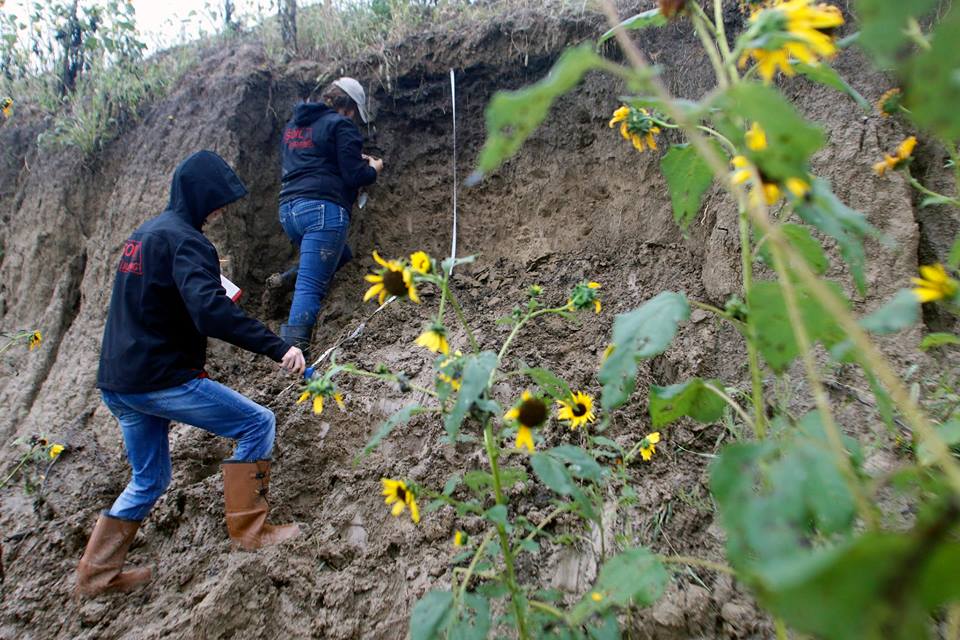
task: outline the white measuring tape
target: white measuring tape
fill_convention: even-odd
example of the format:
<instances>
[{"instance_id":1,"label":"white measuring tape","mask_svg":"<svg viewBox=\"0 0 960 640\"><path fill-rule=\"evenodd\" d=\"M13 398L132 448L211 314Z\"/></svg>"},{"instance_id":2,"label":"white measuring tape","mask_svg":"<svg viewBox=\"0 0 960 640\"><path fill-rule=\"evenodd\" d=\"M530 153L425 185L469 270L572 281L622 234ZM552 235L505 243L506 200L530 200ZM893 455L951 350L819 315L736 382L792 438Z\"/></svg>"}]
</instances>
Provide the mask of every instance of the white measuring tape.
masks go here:
<instances>
[{"instance_id":1,"label":"white measuring tape","mask_svg":"<svg viewBox=\"0 0 960 640\"><path fill-rule=\"evenodd\" d=\"M455 73L451 67L450 74L453 126L453 219L451 249L451 265L450 272L452 275L453 267L453 262L456 258L457 250L457 185L457 135L456 102Z\"/></svg>"}]
</instances>

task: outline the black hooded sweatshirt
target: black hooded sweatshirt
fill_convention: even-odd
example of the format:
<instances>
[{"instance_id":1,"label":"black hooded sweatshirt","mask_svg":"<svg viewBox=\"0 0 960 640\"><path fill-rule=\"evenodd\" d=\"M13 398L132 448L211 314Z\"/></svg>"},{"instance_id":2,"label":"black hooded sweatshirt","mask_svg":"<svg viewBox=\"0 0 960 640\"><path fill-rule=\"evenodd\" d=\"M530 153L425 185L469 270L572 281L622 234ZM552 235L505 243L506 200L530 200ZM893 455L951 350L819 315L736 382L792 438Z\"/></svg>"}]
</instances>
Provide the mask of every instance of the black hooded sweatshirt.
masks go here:
<instances>
[{"instance_id":1,"label":"black hooded sweatshirt","mask_svg":"<svg viewBox=\"0 0 960 640\"><path fill-rule=\"evenodd\" d=\"M361 156L363 140L360 131L352 121L323 103L301 103L296 106L292 117L285 127L281 144L282 169L280 201L285 202L295 198L321 199L331 201L347 209L351 210L359 188L373 183L377 177L376 171Z\"/></svg>"},{"instance_id":2,"label":"black hooded sweatshirt","mask_svg":"<svg viewBox=\"0 0 960 640\"><path fill-rule=\"evenodd\" d=\"M164 212L140 226L125 243L118 266L101 351L97 382L99 388L124 393L141 393L180 385L201 374L205 364L207 337L214 337L279 361L290 347L258 321L247 316L227 296L221 284L218 253L200 229L210 213L247 195L247 190L237 175L221 157L211 151L200 151L190 156L177 167L172 179L169 204Z\"/></svg>"}]
</instances>

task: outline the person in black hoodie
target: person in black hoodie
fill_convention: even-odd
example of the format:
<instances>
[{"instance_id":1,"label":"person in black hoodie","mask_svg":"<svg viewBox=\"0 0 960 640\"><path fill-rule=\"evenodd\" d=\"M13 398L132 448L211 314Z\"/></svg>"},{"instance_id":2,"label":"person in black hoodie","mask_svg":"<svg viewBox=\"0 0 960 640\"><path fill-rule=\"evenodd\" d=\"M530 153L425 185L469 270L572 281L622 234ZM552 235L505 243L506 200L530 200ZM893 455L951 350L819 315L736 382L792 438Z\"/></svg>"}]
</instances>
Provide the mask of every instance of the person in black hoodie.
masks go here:
<instances>
[{"instance_id":1,"label":"person in black hoodie","mask_svg":"<svg viewBox=\"0 0 960 640\"><path fill-rule=\"evenodd\" d=\"M151 579L150 568L122 570L127 551L141 523L171 481L168 429L173 419L238 441L232 458L223 463L227 532L235 544L248 550L279 542L299 534L298 525L267 525L267 497L275 424L273 412L205 376L207 336L217 338L278 361L285 370L300 374L305 368L303 354L236 307L221 285L218 253L202 232L203 224L248 193L244 184L224 160L211 151L200 151L183 160L174 173L167 210L140 226L125 242L116 272L96 380L105 404L120 423L132 472L129 484L109 509L100 515L78 567L77 588L80 595L93 596L105 591L128 591Z\"/></svg>"},{"instance_id":2,"label":"person in black hoodie","mask_svg":"<svg viewBox=\"0 0 960 640\"><path fill-rule=\"evenodd\" d=\"M281 144L282 172L280 196L280 222L289 238L300 250L300 260L288 322L281 326L280 334L283 339L307 351L320 306L335 272L349 257L346 241L352 208L359 189L374 182L383 166L382 160L364 155L362 151L363 138L356 124L357 118L367 123L366 100L361 84L352 78L341 78L325 88L320 96L320 102L305 102L297 105L284 130Z\"/></svg>"}]
</instances>

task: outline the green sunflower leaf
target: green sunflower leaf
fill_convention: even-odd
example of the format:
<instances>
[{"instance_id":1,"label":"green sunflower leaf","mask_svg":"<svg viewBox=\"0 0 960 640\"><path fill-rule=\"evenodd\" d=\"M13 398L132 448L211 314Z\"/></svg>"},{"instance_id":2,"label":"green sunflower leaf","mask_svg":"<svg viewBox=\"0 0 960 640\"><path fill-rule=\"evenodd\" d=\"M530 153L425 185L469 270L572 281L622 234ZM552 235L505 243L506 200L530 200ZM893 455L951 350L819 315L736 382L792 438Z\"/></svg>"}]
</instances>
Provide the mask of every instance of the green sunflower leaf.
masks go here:
<instances>
[{"instance_id":1,"label":"green sunflower leaf","mask_svg":"<svg viewBox=\"0 0 960 640\"><path fill-rule=\"evenodd\" d=\"M427 410L418 405L409 405L396 412L380 425L378 429L371 438L355 461L363 456L369 455L395 428L408 422L415 416Z\"/></svg>"},{"instance_id":2,"label":"green sunflower leaf","mask_svg":"<svg viewBox=\"0 0 960 640\"><path fill-rule=\"evenodd\" d=\"M957 78L957 71L960 66L960 49L956 46L960 38L960 12L955 6L944 14L942 19L936 26L930 38L931 45L928 50L920 51L901 67L901 73L907 84L904 101L912 120L921 126L936 133L944 140L954 140L960 136L960 115L956 106L960 99L960 85Z\"/></svg>"},{"instance_id":3,"label":"green sunflower leaf","mask_svg":"<svg viewBox=\"0 0 960 640\"><path fill-rule=\"evenodd\" d=\"M412 610L410 620L410 640L431 640L440 637L440 632L448 623L452 612L453 594L449 591L431 591L419 600Z\"/></svg>"},{"instance_id":4,"label":"green sunflower leaf","mask_svg":"<svg viewBox=\"0 0 960 640\"><path fill-rule=\"evenodd\" d=\"M667 20L657 7L637 14L623 21L616 27L605 32L598 40L597 44L598 46L610 39L614 37L616 29L621 28L625 30L640 30L655 26L662 26L667 24Z\"/></svg>"},{"instance_id":5,"label":"green sunflower leaf","mask_svg":"<svg viewBox=\"0 0 960 640\"><path fill-rule=\"evenodd\" d=\"M586 451L579 447L571 445L562 445L548 450L544 453L555 457L570 465L570 472L576 477L596 482L600 482L602 478L602 469L595 459Z\"/></svg>"},{"instance_id":6,"label":"green sunflower leaf","mask_svg":"<svg viewBox=\"0 0 960 640\"><path fill-rule=\"evenodd\" d=\"M792 247L803 257L815 274L824 274L829 267L829 261L819 242L815 239L807 228L801 225L788 223L780 225L780 229L784 234ZM759 256L763 262L773 269L774 262L768 241L759 245Z\"/></svg>"},{"instance_id":7,"label":"green sunflower leaf","mask_svg":"<svg viewBox=\"0 0 960 640\"><path fill-rule=\"evenodd\" d=\"M518 151L525 141L542 123L556 99L573 89L588 71L603 65L605 61L595 52L592 43L584 43L576 47L569 48L563 53L545 78L530 86L516 91L498 91L490 101L485 111L487 138L481 151L475 171L467 180L467 187L476 184L487 174L495 170Z\"/></svg>"},{"instance_id":8,"label":"green sunflower leaf","mask_svg":"<svg viewBox=\"0 0 960 640\"><path fill-rule=\"evenodd\" d=\"M860 30L858 44L874 57L877 63L883 66L889 66L895 63L901 50L906 48L909 44L906 37L908 18L924 16L935 5L935 0L911 0L907 2L900 0L856 0L856 13Z\"/></svg>"},{"instance_id":9,"label":"green sunflower leaf","mask_svg":"<svg viewBox=\"0 0 960 640\"><path fill-rule=\"evenodd\" d=\"M482 517L491 522L506 527L509 525L507 507L501 503L492 507L485 512Z\"/></svg>"},{"instance_id":10,"label":"green sunflower leaf","mask_svg":"<svg viewBox=\"0 0 960 640\"><path fill-rule=\"evenodd\" d=\"M916 295L910 289L901 289L889 300L880 307L860 320L859 324L865 329L876 335L885 335L898 332L915 325L920 320L920 304Z\"/></svg>"},{"instance_id":11,"label":"green sunflower leaf","mask_svg":"<svg viewBox=\"0 0 960 640\"><path fill-rule=\"evenodd\" d=\"M936 431L938 435L944 442L948 446L955 449L960 443L960 417L936 426ZM931 465L935 462L935 458L925 442L921 442L917 449L917 457L921 464L926 465Z\"/></svg>"},{"instance_id":12,"label":"green sunflower leaf","mask_svg":"<svg viewBox=\"0 0 960 640\"><path fill-rule=\"evenodd\" d=\"M468 592L464 596L456 617L450 626L448 640L482 640L488 637L491 624L490 606L488 600L479 594Z\"/></svg>"},{"instance_id":13,"label":"green sunflower leaf","mask_svg":"<svg viewBox=\"0 0 960 640\"><path fill-rule=\"evenodd\" d=\"M920 344L920 348L925 351L934 348L951 345L960 345L960 336L943 332L935 332L929 334L923 338Z\"/></svg>"},{"instance_id":14,"label":"green sunflower leaf","mask_svg":"<svg viewBox=\"0 0 960 640\"><path fill-rule=\"evenodd\" d=\"M834 89L851 97L860 108L867 112L872 111L872 105L858 92L832 67L825 63L814 65L799 62L792 65L793 69L812 81Z\"/></svg>"},{"instance_id":15,"label":"green sunflower leaf","mask_svg":"<svg viewBox=\"0 0 960 640\"><path fill-rule=\"evenodd\" d=\"M844 205L833 193L828 182L820 178L815 178L812 183L811 191L806 198L798 202L796 210L803 221L813 226L836 240L841 254L850 270L858 290L861 294L865 292L866 284L864 269L866 260L863 242L866 237L880 238L881 234L870 224L862 214Z\"/></svg>"},{"instance_id":16,"label":"green sunflower leaf","mask_svg":"<svg viewBox=\"0 0 960 640\"><path fill-rule=\"evenodd\" d=\"M576 487L572 477L566 466L560 461L546 453L540 452L532 454L530 461L534 473L541 482L556 493L566 496L571 495Z\"/></svg>"},{"instance_id":17,"label":"green sunflower leaf","mask_svg":"<svg viewBox=\"0 0 960 640\"><path fill-rule=\"evenodd\" d=\"M580 625L594 614L603 612L612 607L624 608L634 605L641 607L650 606L663 595L669 578L668 574L659 558L646 548L638 547L622 552L608 559L601 568L594 586L570 612L571 624ZM597 594L600 600L594 599L593 594Z\"/></svg>"},{"instance_id":18,"label":"green sunflower leaf","mask_svg":"<svg viewBox=\"0 0 960 640\"><path fill-rule=\"evenodd\" d=\"M947 261L947 266L955 270L960 268L960 235L958 235L953 244L949 253Z\"/></svg>"},{"instance_id":19,"label":"green sunflower leaf","mask_svg":"<svg viewBox=\"0 0 960 640\"><path fill-rule=\"evenodd\" d=\"M721 419L725 406L725 401L707 387L707 383L720 390L724 388L723 383L718 380L706 380L695 378L685 382L664 387L650 385L649 411L652 421L653 427L661 427L676 421L681 417L688 416L702 423L711 423Z\"/></svg>"},{"instance_id":20,"label":"green sunflower leaf","mask_svg":"<svg viewBox=\"0 0 960 640\"><path fill-rule=\"evenodd\" d=\"M661 170L667 182L672 202L674 220L682 230L686 230L696 218L699 211L703 195L713 182L713 172L694 147L684 144L682 145L672 145L661 161Z\"/></svg>"},{"instance_id":21,"label":"green sunflower leaf","mask_svg":"<svg viewBox=\"0 0 960 640\"><path fill-rule=\"evenodd\" d=\"M544 368L522 368L521 373L531 378L542 390L555 399L569 399L573 394L567 383L557 376L551 370Z\"/></svg>"},{"instance_id":22,"label":"green sunflower leaf","mask_svg":"<svg viewBox=\"0 0 960 640\"><path fill-rule=\"evenodd\" d=\"M601 404L606 411L623 405L635 389L638 361L658 355L667 349L675 336L679 323L688 319L690 311L686 298L683 294L666 291L659 294L632 311L616 315L611 343L614 348L601 367L597 377L603 386Z\"/></svg>"},{"instance_id":23,"label":"green sunflower leaf","mask_svg":"<svg viewBox=\"0 0 960 640\"><path fill-rule=\"evenodd\" d=\"M463 421L473 405L480 399L487 389L491 373L497 364L497 355L489 351L485 351L478 354L465 357L460 391L458 392L456 401L449 414L445 418L444 425L450 442L456 442L460 427Z\"/></svg>"},{"instance_id":24,"label":"green sunflower leaf","mask_svg":"<svg viewBox=\"0 0 960 640\"><path fill-rule=\"evenodd\" d=\"M824 145L825 137L820 127L811 124L803 118L778 90L756 83L743 82L729 88L718 101L718 105L725 113L737 115L750 122L757 122L765 131L768 143L766 150L748 153L767 177L779 183L791 177L807 178L809 157ZM745 148L745 131L739 122L731 119L722 124L722 129L738 148Z\"/></svg>"},{"instance_id":25,"label":"green sunflower leaf","mask_svg":"<svg viewBox=\"0 0 960 640\"><path fill-rule=\"evenodd\" d=\"M766 361L775 372L783 372L799 353L782 290L778 282L770 281L761 281L754 284L748 297L749 312L754 320L757 332L757 346ZM800 286L796 284L797 302L801 316L811 341L821 341L829 348L843 339L845 335L831 315L827 313L817 301ZM839 287L828 281L828 285L840 294Z\"/></svg>"}]
</instances>

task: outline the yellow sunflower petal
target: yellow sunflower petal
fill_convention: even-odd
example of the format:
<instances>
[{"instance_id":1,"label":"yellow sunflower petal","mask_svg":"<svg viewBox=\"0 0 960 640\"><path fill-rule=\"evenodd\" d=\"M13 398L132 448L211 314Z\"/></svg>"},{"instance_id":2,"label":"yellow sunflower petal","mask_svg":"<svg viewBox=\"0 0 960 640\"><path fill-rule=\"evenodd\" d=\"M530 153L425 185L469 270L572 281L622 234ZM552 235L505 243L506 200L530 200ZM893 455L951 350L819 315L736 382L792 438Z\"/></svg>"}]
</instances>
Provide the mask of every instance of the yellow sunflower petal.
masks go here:
<instances>
[{"instance_id":1,"label":"yellow sunflower petal","mask_svg":"<svg viewBox=\"0 0 960 640\"><path fill-rule=\"evenodd\" d=\"M372 254L375 261L379 264L384 267L389 267L389 263L382 258L375 249Z\"/></svg>"},{"instance_id":2,"label":"yellow sunflower petal","mask_svg":"<svg viewBox=\"0 0 960 640\"><path fill-rule=\"evenodd\" d=\"M531 429L525 426L521 425L518 430L515 442L515 447L518 449L526 448L529 452L533 453L535 448Z\"/></svg>"},{"instance_id":3,"label":"yellow sunflower petal","mask_svg":"<svg viewBox=\"0 0 960 640\"><path fill-rule=\"evenodd\" d=\"M383 295L385 291L384 285L381 283L377 283L368 289L363 298L363 303L368 301L379 294Z\"/></svg>"},{"instance_id":4,"label":"yellow sunflower petal","mask_svg":"<svg viewBox=\"0 0 960 640\"><path fill-rule=\"evenodd\" d=\"M316 395L313 399L313 412L318 415L322 413L323 409L323 395Z\"/></svg>"}]
</instances>

